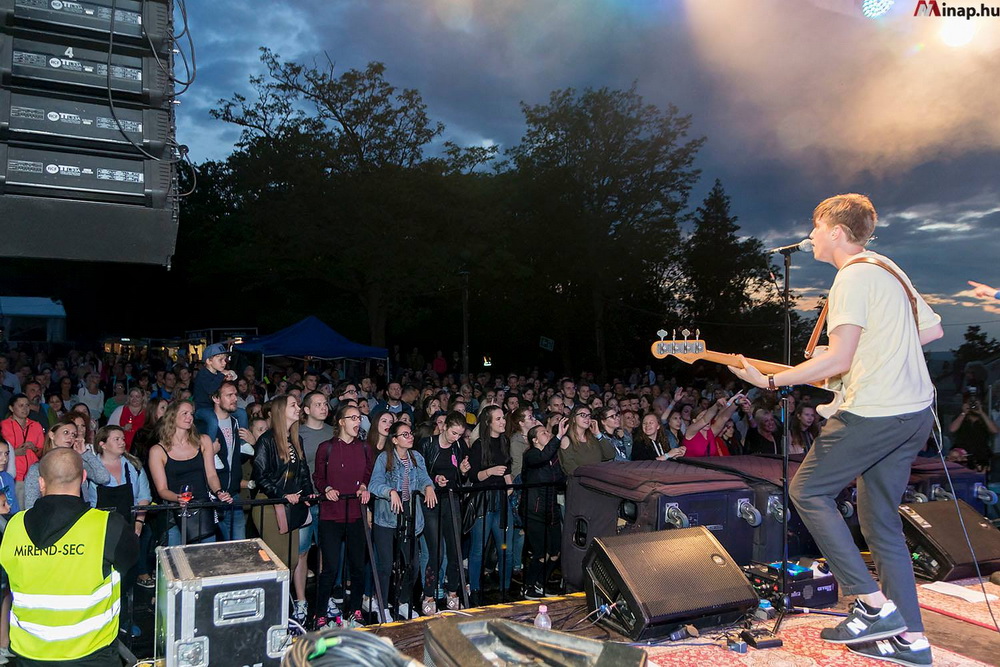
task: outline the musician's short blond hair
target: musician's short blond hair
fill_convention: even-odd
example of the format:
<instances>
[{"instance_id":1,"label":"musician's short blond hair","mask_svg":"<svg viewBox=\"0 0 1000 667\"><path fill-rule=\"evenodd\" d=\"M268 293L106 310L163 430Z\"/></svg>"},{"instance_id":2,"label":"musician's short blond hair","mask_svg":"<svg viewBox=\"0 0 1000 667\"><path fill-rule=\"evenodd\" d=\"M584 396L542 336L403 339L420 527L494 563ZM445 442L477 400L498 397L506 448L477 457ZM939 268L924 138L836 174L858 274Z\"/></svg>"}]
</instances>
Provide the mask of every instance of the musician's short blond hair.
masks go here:
<instances>
[{"instance_id":1,"label":"musician's short blond hair","mask_svg":"<svg viewBox=\"0 0 1000 667\"><path fill-rule=\"evenodd\" d=\"M853 244L864 245L871 236L877 223L877 214L871 201L866 195L850 193L833 196L823 201L813 210L813 223L817 224L824 218L830 226L837 225L843 227L849 239Z\"/></svg>"}]
</instances>

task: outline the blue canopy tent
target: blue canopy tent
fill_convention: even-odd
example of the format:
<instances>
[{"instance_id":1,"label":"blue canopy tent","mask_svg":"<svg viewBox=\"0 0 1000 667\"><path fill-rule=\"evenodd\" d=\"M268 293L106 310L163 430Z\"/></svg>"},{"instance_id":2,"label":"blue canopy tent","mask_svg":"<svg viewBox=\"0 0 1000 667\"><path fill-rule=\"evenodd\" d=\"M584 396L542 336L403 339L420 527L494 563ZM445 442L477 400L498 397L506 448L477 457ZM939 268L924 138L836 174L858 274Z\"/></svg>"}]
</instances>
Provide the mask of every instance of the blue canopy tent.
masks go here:
<instances>
[{"instance_id":1,"label":"blue canopy tent","mask_svg":"<svg viewBox=\"0 0 1000 667\"><path fill-rule=\"evenodd\" d=\"M236 345L234 349L241 352L260 354L265 357L282 356L301 358L340 359L388 359L388 349L359 344L349 340L331 328L315 316L309 316L297 323L271 334L257 337L247 342Z\"/></svg>"}]
</instances>

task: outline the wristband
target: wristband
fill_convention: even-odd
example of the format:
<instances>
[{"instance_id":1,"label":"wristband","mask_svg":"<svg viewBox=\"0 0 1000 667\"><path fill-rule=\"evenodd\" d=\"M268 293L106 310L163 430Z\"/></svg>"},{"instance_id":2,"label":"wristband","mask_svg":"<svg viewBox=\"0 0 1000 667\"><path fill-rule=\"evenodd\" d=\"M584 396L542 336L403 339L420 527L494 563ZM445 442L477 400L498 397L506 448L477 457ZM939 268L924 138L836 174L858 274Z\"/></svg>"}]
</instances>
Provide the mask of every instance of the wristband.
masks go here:
<instances>
[{"instance_id":1,"label":"wristband","mask_svg":"<svg viewBox=\"0 0 1000 667\"><path fill-rule=\"evenodd\" d=\"M214 495L218 497L221 493L225 492L220 488L221 489L216 490L212 492L213 494Z\"/></svg>"},{"instance_id":2,"label":"wristband","mask_svg":"<svg viewBox=\"0 0 1000 667\"><path fill-rule=\"evenodd\" d=\"M136 519L135 521L136 523L145 524L145 523L144 519Z\"/></svg>"},{"instance_id":3,"label":"wristband","mask_svg":"<svg viewBox=\"0 0 1000 667\"><path fill-rule=\"evenodd\" d=\"M769 390L774 391L777 389L775 382L775 374L768 374L767 376L768 382L768 386Z\"/></svg>"}]
</instances>

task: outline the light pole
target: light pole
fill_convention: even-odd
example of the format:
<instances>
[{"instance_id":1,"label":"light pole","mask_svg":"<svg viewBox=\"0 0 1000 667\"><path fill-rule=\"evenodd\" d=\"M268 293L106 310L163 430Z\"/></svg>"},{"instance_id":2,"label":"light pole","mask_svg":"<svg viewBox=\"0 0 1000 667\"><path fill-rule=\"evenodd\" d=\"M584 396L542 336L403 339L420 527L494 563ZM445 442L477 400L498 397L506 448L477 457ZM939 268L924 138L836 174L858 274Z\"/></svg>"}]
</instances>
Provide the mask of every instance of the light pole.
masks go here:
<instances>
[{"instance_id":1,"label":"light pole","mask_svg":"<svg viewBox=\"0 0 1000 667\"><path fill-rule=\"evenodd\" d=\"M463 270L458 273L463 279L463 294L462 298L463 308L463 340L462 363L462 372L467 378L469 373L469 276L470 274L468 270Z\"/></svg>"}]
</instances>

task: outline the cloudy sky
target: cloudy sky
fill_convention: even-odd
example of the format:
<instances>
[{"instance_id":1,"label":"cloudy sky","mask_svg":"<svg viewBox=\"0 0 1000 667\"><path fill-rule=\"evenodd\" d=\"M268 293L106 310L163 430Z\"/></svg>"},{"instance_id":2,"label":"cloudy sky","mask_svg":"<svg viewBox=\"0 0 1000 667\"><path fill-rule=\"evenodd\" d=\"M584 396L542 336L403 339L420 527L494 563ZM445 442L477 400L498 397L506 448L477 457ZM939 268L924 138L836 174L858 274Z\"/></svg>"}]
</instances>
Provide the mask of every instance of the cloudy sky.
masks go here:
<instances>
[{"instance_id":1,"label":"cloudy sky","mask_svg":"<svg viewBox=\"0 0 1000 667\"><path fill-rule=\"evenodd\" d=\"M965 288L967 279L1000 284L1000 85L1000 18L953 19L913 15L917 0L898 0L887 15L875 21L862 16L859 0L331 0L279 0L253 3L218 0L188 3L189 18L197 52L198 79L180 106L178 139L190 146L196 161L226 157L239 131L208 116L217 99L248 91L247 77L261 72L258 47L268 46L285 59L308 63L329 57L340 72L383 61L392 84L420 90L433 118L446 124L445 138L463 144L515 145L524 129L519 102L543 103L554 88L629 87L634 81L648 102L675 105L693 116L694 135L708 137L696 163L703 177L690 202L695 208L716 178L721 179L744 231L775 245L794 242L809 233L811 208L826 196L851 190L870 194L882 218L872 248L897 260L944 319L946 335L929 349L957 347L968 324L978 324L1000 339L1000 306L978 301ZM805 306L828 288L835 270L803 253L796 257L791 279Z\"/></svg>"}]
</instances>

